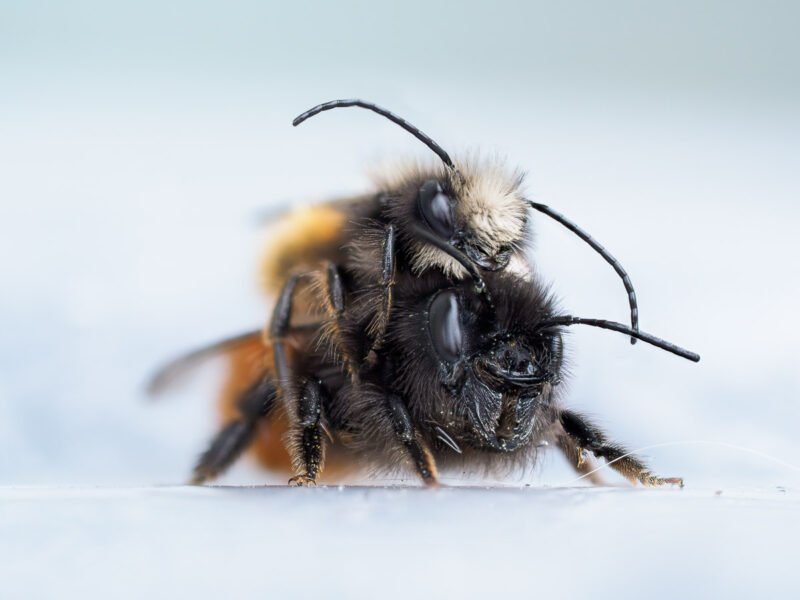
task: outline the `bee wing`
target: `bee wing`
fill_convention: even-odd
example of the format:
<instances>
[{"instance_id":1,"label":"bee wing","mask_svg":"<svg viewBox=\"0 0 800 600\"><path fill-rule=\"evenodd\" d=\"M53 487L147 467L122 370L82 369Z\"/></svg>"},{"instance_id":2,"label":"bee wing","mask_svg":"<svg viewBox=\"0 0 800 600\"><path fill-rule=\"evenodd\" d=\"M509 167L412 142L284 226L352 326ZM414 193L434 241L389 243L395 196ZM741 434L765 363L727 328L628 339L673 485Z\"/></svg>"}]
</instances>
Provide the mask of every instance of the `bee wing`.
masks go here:
<instances>
[{"instance_id":1,"label":"bee wing","mask_svg":"<svg viewBox=\"0 0 800 600\"><path fill-rule=\"evenodd\" d=\"M147 395L153 398L178 385L194 371L215 358L225 357L230 359L247 372L237 373L236 379L245 378L252 379L267 370L271 370L272 345L264 336L262 328L227 338L186 353L161 366L150 378L146 386ZM291 348L300 347L315 339L323 325L322 321L293 325L287 332L285 342Z\"/></svg>"},{"instance_id":2,"label":"bee wing","mask_svg":"<svg viewBox=\"0 0 800 600\"><path fill-rule=\"evenodd\" d=\"M372 213L375 194L361 194L359 195L338 197L320 202L316 202L307 205L301 204L300 209L317 209L322 208L328 210L338 211L350 217L363 217ZM285 201L259 210L256 214L255 218L257 225L270 225L285 218L298 210L298 203Z\"/></svg>"},{"instance_id":3,"label":"bee wing","mask_svg":"<svg viewBox=\"0 0 800 600\"><path fill-rule=\"evenodd\" d=\"M170 361L158 369L148 381L146 389L148 396L154 397L164 392L186 378L191 372L213 358L251 347L256 352L261 351L266 353L269 349L269 344L263 339L262 330L258 329L218 341L189 352Z\"/></svg>"}]
</instances>

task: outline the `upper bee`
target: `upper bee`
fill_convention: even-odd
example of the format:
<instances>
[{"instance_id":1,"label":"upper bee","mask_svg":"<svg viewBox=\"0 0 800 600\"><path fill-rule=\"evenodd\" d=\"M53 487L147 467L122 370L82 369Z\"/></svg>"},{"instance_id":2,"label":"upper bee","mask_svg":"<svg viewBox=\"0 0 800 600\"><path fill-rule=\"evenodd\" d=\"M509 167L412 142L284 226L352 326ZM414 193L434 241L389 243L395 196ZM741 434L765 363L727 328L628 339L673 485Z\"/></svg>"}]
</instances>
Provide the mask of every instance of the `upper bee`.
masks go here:
<instances>
[{"instance_id":1,"label":"upper bee","mask_svg":"<svg viewBox=\"0 0 800 600\"><path fill-rule=\"evenodd\" d=\"M441 269L447 276L462 278L468 275L463 265L464 258L486 272L508 268L516 251L524 248L522 242L528 234L527 204L520 190L522 181L521 174L506 169L498 163L474 161L457 170L440 167L395 169L377 182L380 189L389 190L385 195L383 210L388 221L397 223L402 240L410 249L411 270L418 274L432 268ZM423 228L446 248L418 235ZM522 257L512 266L521 274L528 271L521 266ZM454 251L462 256L460 260L453 255Z\"/></svg>"},{"instance_id":2,"label":"upper bee","mask_svg":"<svg viewBox=\"0 0 800 600\"><path fill-rule=\"evenodd\" d=\"M372 103L354 99L332 101L315 106L293 120L295 126L322 112L343 107L358 107L377 113L403 128L421 141L441 159L441 165L431 168L397 169L379 183L382 219L397 231L398 247L406 256L412 273L418 275L435 268L453 279L471 278L479 290L490 300L481 272L505 270L527 279L532 275L525 251L530 233L527 215L531 208L555 220L586 242L612 266L622 281L628 296L632 330L638 331L638 306L632 282L619 261L585 231L548 206L526 199L521 192L522 175L516 171L509 171L497 163L455 163L444 149L430 137L401 117ZM637 336L631 336L631 343L635 343Z\"/></svg>"}]
</instances>

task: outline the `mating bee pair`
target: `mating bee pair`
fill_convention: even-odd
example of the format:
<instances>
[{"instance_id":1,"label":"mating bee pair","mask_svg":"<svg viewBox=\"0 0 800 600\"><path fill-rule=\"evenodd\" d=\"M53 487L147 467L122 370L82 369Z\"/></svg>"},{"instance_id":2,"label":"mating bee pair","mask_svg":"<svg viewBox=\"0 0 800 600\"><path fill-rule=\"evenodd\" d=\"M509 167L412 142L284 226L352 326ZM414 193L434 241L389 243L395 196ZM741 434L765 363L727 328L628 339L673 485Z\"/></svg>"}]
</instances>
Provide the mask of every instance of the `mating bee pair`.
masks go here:
<instances>
[{"instance_id":1,"label":"mating bee pair","mask_svg":"<svg viewBox=\"0 0 800 600\"><path fill-rule=\"evenodd\" d=\"M222 397L225 424L195 467L195 483L218 476L245 450L252 446L263 464L274 469L291 469L293 485L314 484L327 464L326 475L340 476L352 467L367 464L382 468L411 467L426 484L436 484L439 466L488 467L531 466L543 441L554 441L580 473L592 471L586 452L605 459L629 480L649 485L680 483L681 479L655 477L640 459L624 450L584 417L563 407L558 396L564 373L564 327L581 324L620 332L696 362L699 356L639 330L634 286L620 263L588 234L551 208L525 199L521 191L521 176L494 163L455 163L435 141L393 113L361 100L341 100L320 105L295 118L294 126L321 112L340 107L360 107L382 115L415 136L440 157L441 165L390 171L371 194L292 212L277 221L261 268L269 290L278 296L267 330L227 340L170 364L153 380L156 389L186 362L210 352L226 351L231 358L231 368ZM532 209L556 220L583 239L615 269L624 284L630 308L631 325L561 314L528 259Z\"/></svg>"}]
</instances>

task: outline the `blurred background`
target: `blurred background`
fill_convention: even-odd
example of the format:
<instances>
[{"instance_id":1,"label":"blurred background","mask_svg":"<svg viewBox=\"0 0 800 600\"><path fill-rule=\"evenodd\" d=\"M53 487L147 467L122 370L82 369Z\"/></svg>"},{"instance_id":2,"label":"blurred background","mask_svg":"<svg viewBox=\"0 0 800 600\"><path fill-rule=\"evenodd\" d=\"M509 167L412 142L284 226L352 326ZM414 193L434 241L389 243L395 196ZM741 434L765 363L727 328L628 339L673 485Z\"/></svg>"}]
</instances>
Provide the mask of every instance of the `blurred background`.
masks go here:
<instances>
[{"instance_id":1,"label":"blurred background","mask_svg":"<svg viewBox=\"0 0 800 600\"><path fill-rule=\"evenodd\" d=\"M152 405L145 401L142 385L158 364L185 350L265 323L268 305L258 290L256 275L261 216L273 208L367 190L369 168L390 160L429 156L427 150L402 130L369 113L352 110L326 114L294 130L290 119L318 102L344 97L367 98L409 119L455 155L471 150L500 155L526 170L529 196L554 207L585 227L624 263L638 291L643 329L701 353L698 366L615 334L577 329L569 336L573 369L568 404L592 414L630 448L684 440L736 445L798 463L800 286L797 273L800 176L800 48L796 2L494 2L310 3L236 2L29 2L3 0L0 14L0 485L182 483L214 429L214 401L220 370L211 368L174 396ZM626 321L626 297L613 272L584 244L554 223L536 216L535 259L570 312ZM695 488L787 486L800 478L795 470L742 450L704 443L644 449L659 473L684 476ZM559 457L551 455L536 471L505 482L558 486L574 479ZM229 483L265 481L264 476L245 463L225 477Z\"/></svg>"}]
</instances>

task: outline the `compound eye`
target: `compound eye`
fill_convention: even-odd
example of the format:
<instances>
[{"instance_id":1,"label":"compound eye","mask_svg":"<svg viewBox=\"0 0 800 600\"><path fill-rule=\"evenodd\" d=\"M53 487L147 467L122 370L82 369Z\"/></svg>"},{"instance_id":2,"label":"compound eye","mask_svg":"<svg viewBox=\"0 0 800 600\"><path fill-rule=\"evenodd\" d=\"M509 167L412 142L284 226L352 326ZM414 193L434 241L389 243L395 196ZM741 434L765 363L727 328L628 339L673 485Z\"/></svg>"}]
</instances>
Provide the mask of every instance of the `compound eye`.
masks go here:
<instances>
[{"instance_id":1,"label":"compound eye","mask_svg":"<svg viewBox=\"0 0 800 600\"><path fill-rule=\"evenodd\" d=\"M444 291L437 294L431 303L429 313L429 331L434 349L439 358L451 364L456 363L460 358L462 353L463 339L458 303L458 299L455 293L451 291Z\"/></svg>"},{"instance_id":2,"label":"compound eye","mask_svg":"<svg viewBox=\"0 0 800 600\"><path fill-rule=\"evenodd\" d=\"M453 207L450 197L443 192L441 184L435 180L429 180L422 185L418 194L418 202L419 210L424 220L430 229L442 238L448 240L452 237L455 231L454 223L455 221Z\"/></svg>"}]
</instances>

